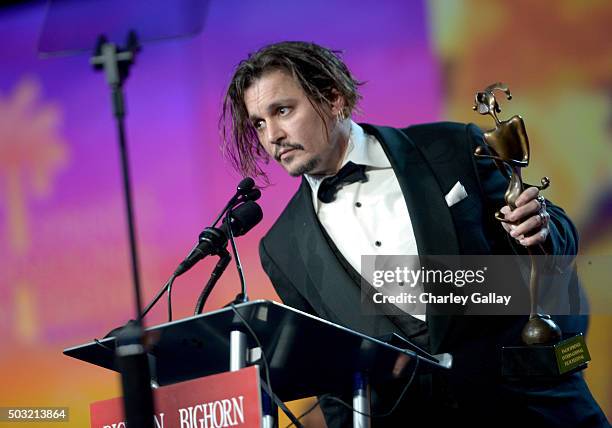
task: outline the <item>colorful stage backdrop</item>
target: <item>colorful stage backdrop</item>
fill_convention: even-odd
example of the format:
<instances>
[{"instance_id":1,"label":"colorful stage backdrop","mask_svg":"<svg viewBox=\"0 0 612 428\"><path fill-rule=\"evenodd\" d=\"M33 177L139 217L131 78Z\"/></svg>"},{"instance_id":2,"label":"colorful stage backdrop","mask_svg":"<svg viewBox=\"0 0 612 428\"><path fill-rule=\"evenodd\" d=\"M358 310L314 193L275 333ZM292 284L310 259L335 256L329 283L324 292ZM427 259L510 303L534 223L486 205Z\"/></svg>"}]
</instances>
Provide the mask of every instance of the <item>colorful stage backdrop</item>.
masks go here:
<instances>
[{"instance_id":1,"label":"colorful stage backdrop","mask_svg":"<svg viewBox=\"0 0 612 428\"><path fill-rule=\"evenodd\" d=\"M344 51L344 58L358 79L365 81L359 121L398 126L436 120L488 122L471 111L473 92L495 81L507 82L516 96L503 113L524 115L534 148L531 181L546 173L554 182L547 196L567 209L581 231L583 254L612 254L612 49L609 24L612 20L612 7L608 2L540 1L334 1L313 0L309 2L213 0L209 6L203 31L195 37L144 45L126 85L129 145L144 295L148 302L193 245L200 231L211 222L241 179L220 156L218 119L223 92L237 62L265 43L283 40L308 40ZM40 60L36 52L47 3L28 2L0 10L0 344L1 406L69 406L71 427L88 426L88 403L120 394L117 375L61 355L63 348L93 340L133 317L133 300L115 126L112 119L109 92L103 75L88 66L89 54ZM272 224L299 183L270 164L271 186L263 192L264 221L238 243L252 298L277 298L259 264L257 241ZM603 409L612 416L611 317L592 316L588 342L594 359L585 376ZM176 282L174 292L174 318L189 316L213 265L206 260ZM205 309L215 309L225 304L240 290L236 272L232 267L218 285ZM166 308L163 300L147 319L149 326L165 320ZM79 22L67 21L63 26L86 32ZM293 404L297 412L308 404L304 401ZM310 426L317 426L317 414L310 418Z\"/></svg>"}]
</instances>

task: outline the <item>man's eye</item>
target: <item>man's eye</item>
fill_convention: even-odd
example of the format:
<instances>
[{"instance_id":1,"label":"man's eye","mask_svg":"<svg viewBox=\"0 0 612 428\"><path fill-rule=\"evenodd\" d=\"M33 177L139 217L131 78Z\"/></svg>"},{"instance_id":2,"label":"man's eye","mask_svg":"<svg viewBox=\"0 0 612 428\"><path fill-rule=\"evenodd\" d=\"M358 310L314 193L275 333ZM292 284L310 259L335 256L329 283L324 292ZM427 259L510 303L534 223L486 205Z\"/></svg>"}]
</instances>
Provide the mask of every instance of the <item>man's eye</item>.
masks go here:
<instances>
[{"instance_id":1,"label":"man's eye","mask_svg":"<svg viewBox=\"0 0 612 428\"><path fill-rule=\"evenodd\" d=\"M264 121L257 121L253 123L253 125L256 130L260 130L264 128L265 124Z\"/></svg>"},{"instance_id":2,"label":"man's eye","mask_svg":"<svg viewBox=\"0 0 612 428\"><path fill-rule=\"evenodd\" d=\"M289 113L290 109L289 107L281 107L278 109L278 113L282 116L283 116Z\"/></svg>"}]
</instances>

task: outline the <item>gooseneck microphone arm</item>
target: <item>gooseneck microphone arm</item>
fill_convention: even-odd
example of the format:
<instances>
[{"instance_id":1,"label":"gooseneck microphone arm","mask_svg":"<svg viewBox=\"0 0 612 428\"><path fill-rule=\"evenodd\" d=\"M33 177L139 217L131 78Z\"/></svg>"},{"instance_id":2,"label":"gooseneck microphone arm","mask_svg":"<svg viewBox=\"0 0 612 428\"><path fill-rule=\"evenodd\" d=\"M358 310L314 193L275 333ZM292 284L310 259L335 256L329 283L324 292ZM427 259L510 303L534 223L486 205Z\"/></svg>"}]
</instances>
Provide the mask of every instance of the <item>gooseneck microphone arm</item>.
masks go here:
<instances>
[{"instance_id":1,"label":"gooseneck microphone arm","mask_svg":"<svg viewBox=\"0 0 612 428\"><path fill-rule=\"evenodd\" d=\"M201 314L205 304L209 296L217 282L225 270L231 260L231 256L227 250L224 247L219 253L220 258L215 267L205 287L202 291L198 299L194 313L194 315Z\"/></svg>"},{"instance_id":2,"label":"gooseneck microphone arm","mask_svg":"<svg viewBox=\"0 0 612 428\"><path fill-rule=\"evenodd\" d=\"M185 272L198 261L202 258L206 256L200 248L202 243L198 242L190 252L183 262L180 264L167 281L143 311L141 316L144 317L148 313L166 292L168 292L168 320L171 321L172 317L171 294L172 286L176 278ZM205 230L209 230L213 228L208 228Z\"/></svg>"},{"instance_id":3,"label":"gooseneck microphone arm","mask_svg":"<svg viewBox=\"0 0 612 428\"><path fill-rule=\"evenodd\" d=\"M146 315L159 300L168 289L171 289L173 283L176 278L177 275L173 274L164 285L158 292L156 295L143 311L141 316L143 319Z\"/></svg>"},{"instance_id":4,"label":"gooseneck microphone arm","mask_svg":"<svg viewBox=\"0 0 612 428\"><path fill-rule=\"evenodd\" d=\"M202 245L202 237L199 243L193 248L185 259L177 268L164 285L158 292L152 300L142 312L142 318L146 315L160 299L164 293L168 292L168 321L172 320L171 292L173 283L176 278L190 269L193 265L206 256L214 253L214 251L220 251L220 249L216 249L207 254L201 249ZM208 228L201 234L201 238L208 230L209 236L213 233L222 238L223 234L219 229ZM226 239L224 244L220 245L226 245L227 241ZM214 233L210 231L214 229ZM209 240L204 242L211 242ZM219 248L224 248L220 246Z\"/></svg>"},{"instance_id":5,"label":"gooseneck microphone arm","mask_svg":"<svg viewBox=\"0 0 612 428\"><path fill-rule=\"evenodd\" d=\"M179 266L145 309L142 314L143 318L159 300L166 291L171 290L174 280L192 267L200 260L209 255L222 254L227 244L229 233L232 237L237 236L241 236L245 234L261 221L263 215L260 206L251 200L248 200L232 210L228 221L226 221L218 228L210 227L205 229L199 236L199 240L197 244ZM171 301L169 292L169 317L171 320Z\"/></svg>"},{"instance_id":6,"label":"gooseneck microphone arm","mask_svg":"<svg viewBox=\"0 0 612 428\"><path fill-rule=\"evenodd\" d=\"M229 228L229 239L236 264L237 269L241 285L241 293L236 296L234 303L242 303L248 301L248 297L246 291L246 283L241 263L231 228ZM231 207L227 212L225 221L228 222L231 217L232 212Z\"/></svg>"}]
</instances>

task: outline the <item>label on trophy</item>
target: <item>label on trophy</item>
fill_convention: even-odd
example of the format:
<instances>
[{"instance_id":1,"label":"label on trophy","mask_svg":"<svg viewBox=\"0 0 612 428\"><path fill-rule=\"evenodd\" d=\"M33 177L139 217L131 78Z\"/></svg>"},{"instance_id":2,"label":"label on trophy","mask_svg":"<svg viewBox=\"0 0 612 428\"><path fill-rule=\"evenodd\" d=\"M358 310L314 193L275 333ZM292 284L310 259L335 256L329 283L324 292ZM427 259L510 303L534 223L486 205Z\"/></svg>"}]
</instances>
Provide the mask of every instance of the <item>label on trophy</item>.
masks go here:
<instances>
[{"instance_id":1,"label":"label on trophy","mask_svg":"<svg viewBox=\"0 0 612 428\"><path fill-rule=\"evenodd\" d=\"M586 363L591 360L591 358L585 343L584 337L582 335L578 335L563 341L562 341L555 345L555 353L559 370L559 375L573 370Z\"/></svg>"}]
</instances>

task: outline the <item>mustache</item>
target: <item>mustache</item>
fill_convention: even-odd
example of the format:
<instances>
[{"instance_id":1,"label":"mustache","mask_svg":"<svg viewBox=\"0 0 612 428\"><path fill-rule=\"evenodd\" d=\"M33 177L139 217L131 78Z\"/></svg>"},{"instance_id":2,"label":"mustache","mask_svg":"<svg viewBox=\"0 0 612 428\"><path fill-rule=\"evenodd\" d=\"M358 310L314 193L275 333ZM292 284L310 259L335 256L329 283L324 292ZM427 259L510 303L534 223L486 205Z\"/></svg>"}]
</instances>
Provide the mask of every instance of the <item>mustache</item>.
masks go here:
<instances>
[{"instance_id":1,"label":"mustache","mask_svg":"<svg viewBox=\"0 0 612 428\"><path fill-rule=\"evenodd\" d=\"M289 149L304 150L304 148L301 144L284 142L280 143L276 146L274 154L274 158L276 161L280 161L280 152L285 150L283 149Z\"/></svg>"}]
</instances>

